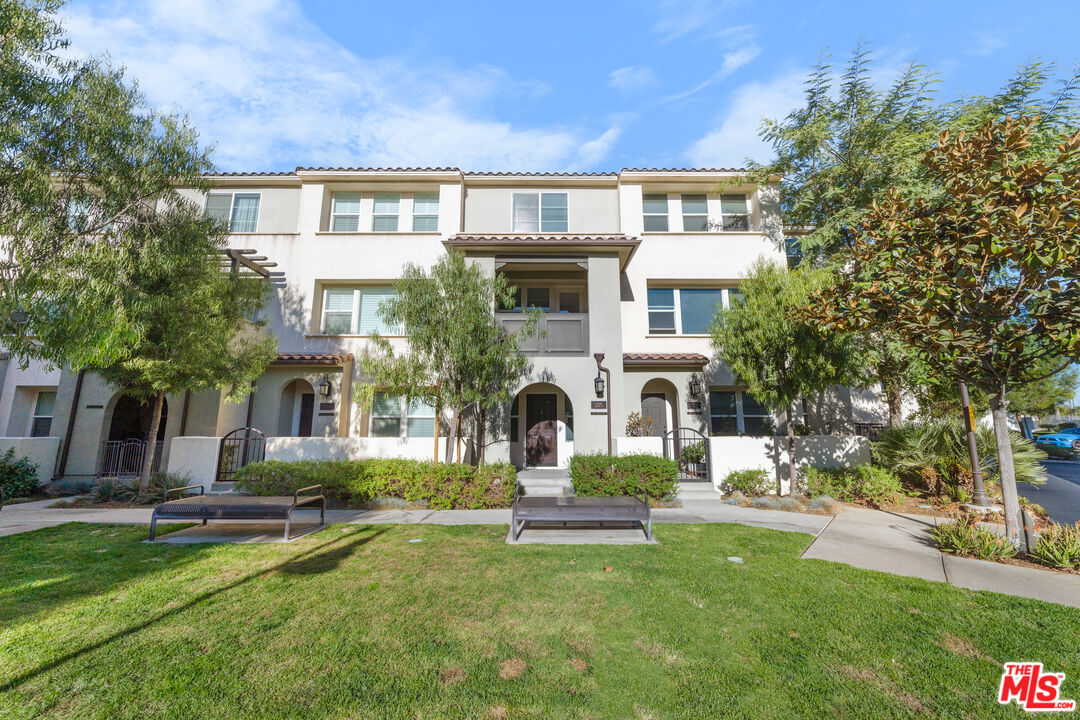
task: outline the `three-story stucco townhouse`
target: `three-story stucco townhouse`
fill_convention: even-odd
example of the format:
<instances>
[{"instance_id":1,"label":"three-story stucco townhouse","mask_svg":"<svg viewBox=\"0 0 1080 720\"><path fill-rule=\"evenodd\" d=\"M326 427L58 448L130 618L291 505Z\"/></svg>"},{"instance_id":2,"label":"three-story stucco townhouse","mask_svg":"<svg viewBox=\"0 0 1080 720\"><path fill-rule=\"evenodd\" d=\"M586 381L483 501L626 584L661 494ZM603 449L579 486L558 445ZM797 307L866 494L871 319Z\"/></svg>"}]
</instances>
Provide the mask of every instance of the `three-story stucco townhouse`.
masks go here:
<instances>
[{"instance_id":1,"label":"three-story stucco townhouse","mask_svg":"<svg viewBox=\"0 0 1080 720\"><path fill-rule=\"evenodd\" d=\"M707 332L714 314L739 301L739 282L761 256L786 262L777 184L744 185L740 170L625 170L609 173L468 173L452 168L396 169L301 168L289 173L230 173L212 177L216 189L206 196L182 192L230 225L230 247L275 263L280 276L265 313L278 341L278 355L245 403L229 403L220 392L169 396L161 428L161 467L213 475L223 435L251 426L269 437L268 457L430 457L440 424L432 407L405 407L398 398L379 393L369 412L351 400L360 373L358 360L374 331L405 344L400 328L385 327L376 311L406 262L429 266L448 250L459 250L490 273L502 273L519 289L515 308L497 308L497 319L511 329L521 324L522 308L541 308L545 334L526 346L534 369L521 381L488 459L508 459L520 466L563 466L573 452L607 451L610 431L616 452L661 447L661 436L679 427L714 436L768 437L783 430L784 415L757 402L716 358ZM0 425L11 444L40 463L43 477L89 477L127 472L148 426L147 410L94 375L5 362L0 371ZM852 435L866 425L881 423L883 409L873 393L841 389L806 405L805 423L819 433ZM626 438L626 420L634 410L651 419L654 439ZM597 354L603 354L605 391L599 396Z\"/></svg>"}]
</instances>

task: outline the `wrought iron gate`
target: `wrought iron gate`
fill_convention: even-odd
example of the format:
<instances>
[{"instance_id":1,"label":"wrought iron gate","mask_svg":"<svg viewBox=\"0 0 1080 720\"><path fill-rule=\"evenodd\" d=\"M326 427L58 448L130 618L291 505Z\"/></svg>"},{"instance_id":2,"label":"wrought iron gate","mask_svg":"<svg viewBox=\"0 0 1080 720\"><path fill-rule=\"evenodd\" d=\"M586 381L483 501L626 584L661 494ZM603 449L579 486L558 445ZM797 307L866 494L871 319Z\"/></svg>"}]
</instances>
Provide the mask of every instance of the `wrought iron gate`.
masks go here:
<instances>
[{"instance_id":1,"label":"wrought iron gate","mask_svg":"<svg viewBox=\"0 0 1080 720\"><path fill-rule=\"evenodd\" d=\"M143 440L132 438L125 440L106 441L102 442L98 457L96 476L100 477L130 478L139 476L145 455L147 443ZM164 441L156 441L156 450L151 472L158 472L160 468Z\"/></svg>"},{"instance_id":2,"label":"wrought iron gate","mask_svg":"<svg viewBox=\"0 0 1080 720\"><path fill-rule=\"evenodd\" d=\"M664 457L671 459L675 459L678 465L680 481L711 481L711 468L708 437L693 428L679 427L665 433L663 437Z\"/></svg>"},{"instance_id":3,"label":"wrought iron gate","mask_svg":"<svg viewBox=\"0 0 1080 720\"><path fill-rule=\"evenodd\" d=\"M265 435L260 430L250 427L235 429L222 437L221 442L216 482L231 482L234 474L239 468L251 463L262 461L265 456Z\"/></svg>"}]
</instances>

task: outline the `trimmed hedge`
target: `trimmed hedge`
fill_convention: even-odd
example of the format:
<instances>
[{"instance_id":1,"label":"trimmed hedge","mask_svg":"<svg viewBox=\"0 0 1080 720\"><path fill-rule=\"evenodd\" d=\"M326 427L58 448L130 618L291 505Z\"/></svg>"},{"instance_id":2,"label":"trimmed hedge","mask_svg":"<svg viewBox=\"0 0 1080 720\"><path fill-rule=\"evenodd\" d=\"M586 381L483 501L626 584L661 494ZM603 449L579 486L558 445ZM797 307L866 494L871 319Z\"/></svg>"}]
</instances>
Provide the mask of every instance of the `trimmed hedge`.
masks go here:
<instances>
[{"instance_id":1,"label":"trimmed hedge","mask_svg":"<svg viewBox=\"0 0 1080 720\"><path fill-rule=\"evenodd\" d=\"M612 456L601 454L574 454L570 460L570 475L576 494L582 496L617 496L636 495L645 492L649 498L656 500L671 499L677 492L678 465L674 460L643 454Z\"/></svg>"},{"instance_id":2,"label":"trimmed hedge","mask_svg":"<svg viewBox=\"0 0 1080 720\"><path fill-rule=\"evenodd\" d=\"M14 448L9 448L0 458L0 500L5 502L14 498L32 497L37 491L39 483L37 477L38 465L25 457L15 458Z\"/></svg>"},{"instance_id":3,"label":"trimmed hedge","mask_svg":"<svg viewBox=\"0 0 1080 720\"><path fill-rule=\"evenodd\" d=\"M767 471L759 469L746 469L729 472L722 482L730 493L739 492L749 497L755 497L765 495L776 489L776 482Z\"/></svg>"},{"instance_id":4,"label":"trimmed hedge","mask_svg":"<svg viewBox=\"0 0 1080 720\"><path fill-rule=\"evenodd\" d=\"M427 502L432 509L477 509L510 507L516 485L516 469L507 463L489 464L479 468L462 464L448 464L406 459L373 459L369 460L305 460L292 462L271 460L247 465L236 472L235 479L239 486L257 495L291 495L297 488L319 484L332 505L358 507L377 497L397 497L409 502Z\"/></svg>"},{"instance_id":5,"label":"trimmed hedge","mask_svg":"<svg viewBox=\"0 0 1080 720\"><path fill-rule=\"evenodd\" d=\"M902 493L902 484L895 474L884 468L868 465L860 465L853 468L841 468L835 469L810 466L803 469L803 483L811 496L827 495L848 502L855 502L861 500L877 503L894 502Z\"/></svg>"}]
</instances>

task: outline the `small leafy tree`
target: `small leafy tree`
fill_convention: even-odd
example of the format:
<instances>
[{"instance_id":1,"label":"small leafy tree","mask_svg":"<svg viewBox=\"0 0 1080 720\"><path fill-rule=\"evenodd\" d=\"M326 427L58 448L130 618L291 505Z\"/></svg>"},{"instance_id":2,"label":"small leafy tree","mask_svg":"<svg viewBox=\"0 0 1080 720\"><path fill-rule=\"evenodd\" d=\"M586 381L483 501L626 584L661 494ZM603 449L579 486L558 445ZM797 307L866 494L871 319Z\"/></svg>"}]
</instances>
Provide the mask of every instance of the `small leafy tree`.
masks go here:
<instances>
[{"instance_id":1,"label":"small leafy tree","mask_svg":"<svg viewBox=\"0 0 1080 720\"><path fill-rule=\"evenodd\" d=\"M801 319L797 313L807 302L811 292L822 288L830 276L827 271L804 266L792 271L764 259L756 263L740 286L745 300L718 314L710 330L714 347L722 361L730 367L752 395L772 407L783 409L787 416L787 448L791 492L796 490L797 476L794 453L795 423L794 405L802 397L854 379L856 369L853 365L852 338L850 334L823 330L815 323Z\"/></svg>"},{"instance_id":2,"label":"small leafy tree","mask_svg":"<svg viewBox=\"0 0 1080 720\"><path fill-rule=\"evenodd\" d=\"M0 236L4 239L0 260L0 305L5 349L24 363L36 359L77 368L109 365L120 360L137 344L141 327L131 315L116 278L124 276L129 258L141 255L149 238L170 233L167 222L186 222L186 216L159 212L160 205L173 197L175 186L206 190L203 174L212 170L207 151L199 147L195 131L180 117L149 110L137 88L126 83L123 72L95 59L80 61L69 59L57 14L62 3L58 0L7 0L0 5Z\"/></svg>"},{"instance_id":3,"label":"small leafy tree","mask_svg":"<svg viewBox=\"0 0 1080 720\"><path fill-rule=\"evenodd\" d=\"M380 305L379 314L389 325L402 326L408 338L408 349L399 353L385 337L372 336L372 348L361 356L361 368L370 380L357 385L356 399L365 409L370 407L375 390L381 389L403 396L406 402L420 400L451 410L451 423L446 445L446 460L450 462L457 437L458 419L472 410L475 414L479 461L483 462L486 443L485 436L488 416L496 407L510 400L513 386L528 371L529 361L520 351L520 342L536 332L537 313L524 313L524 327L510 333L494 318L495 305L513 305L514 289L501 274L487 275L479 265L469 263L462 252L451 251L434 265L429 273L419 265L407 264L395 286L396 296Z\"/></svg>"},{"instance_id":4,"label":"small leafy tree","mask_svg":"<svg viewBox=\"0 0 1080 720\"><path fill-rule=\"evenodd\" d=\"M147 446L139 479L140 491L146 493L156 450L156 442L164 396L171 393L229 388L229 398L238 401L248 394L251 381L260 376L272 358L277 340L261 328L264 323L251 321L263 305L269 286L265 280L222 267L223 230L191 204L181 201L163 211L171 217L141 231L147 234L136 243L137 251L125 252L120 274L113 280L121 290L118 299L136 338L122 359L94 370L105 379L139 399L153 403ZM163 226L171 231L161 235Z\"/></svg>"},{"instance_id":5,"label":"small leafy tree","mask_svg":"<svg viewBox=\"0 0 1080 720\"><path fill-rule=\"evenodd\" d=\"M924 155L924 163L946 191L939 201L908 200L898 193L890 194L867 215L848 260L852 272L838 284L819 293L807 317L820 319L828 328L886 327L922 352L936 373L981 389L991 398L1007 530L1014 543L1019 543L1021 522L1006 415L1010 385L1052 376L1080 356L1080 133L1062 137L1052 158L1032 138L1038 131L1037 121L1007 118L955 136L942 132L937 146ZM1056 357L1057 365L1048 369L1042 361Z\"/></svg>"}]
</instances>

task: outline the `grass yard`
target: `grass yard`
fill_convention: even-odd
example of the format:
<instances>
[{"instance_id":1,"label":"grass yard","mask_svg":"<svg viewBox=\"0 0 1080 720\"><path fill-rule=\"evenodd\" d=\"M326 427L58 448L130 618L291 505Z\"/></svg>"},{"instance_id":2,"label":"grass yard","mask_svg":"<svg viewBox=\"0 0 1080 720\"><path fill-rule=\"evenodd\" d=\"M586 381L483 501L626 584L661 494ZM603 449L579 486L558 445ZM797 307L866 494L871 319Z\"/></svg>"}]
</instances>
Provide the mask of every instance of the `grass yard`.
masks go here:
<instances>
[{"instance_id":1,"label":"grass yard","mask_svg":"<svg viewBox=\"0 0 1080 720\"><path fill-rule=\"evenodd\" d=\"M657 546L506 546L506 527L335 526L287 545L147 545L145 527L70 524L0 540L0 717L193 718L812 718L832 715L854 719L1023 717L1023 711L994 700L1004 660L1042 660L1049 670L1067 673L1062 696L1080 700L1080 611L798 558L811 537L734 525L659 525ZM732 554L746 559L742 566L725 561Z\"/></svg>"}]
</instances>

